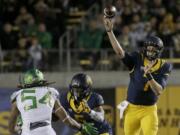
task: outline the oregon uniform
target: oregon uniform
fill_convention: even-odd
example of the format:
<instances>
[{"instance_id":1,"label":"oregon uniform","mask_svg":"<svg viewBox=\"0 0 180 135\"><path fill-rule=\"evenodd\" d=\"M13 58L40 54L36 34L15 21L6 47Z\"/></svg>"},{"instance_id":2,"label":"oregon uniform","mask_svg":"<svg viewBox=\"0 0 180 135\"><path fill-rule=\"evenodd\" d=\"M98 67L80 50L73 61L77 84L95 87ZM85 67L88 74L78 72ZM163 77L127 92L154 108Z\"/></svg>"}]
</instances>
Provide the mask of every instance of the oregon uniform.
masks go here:
<instances>
[{"instance_id":1,"label":"oregon uniform","mask_svg":"<svg viewBox=\"0 0 180 135\"><path fill-rule=\"evenodd\" d=\"M55 133L51 126L51 116L54 104L58 94L57 90L53 89L55 88L45 87L41 87L43 88L37 87L33 87L35 88L26 89L18 91L17 94L16 100L17 106L21 114L23 122L22 130L22 134L24 135L28 135L30 134L34 135L35 134L40 134L43 130L43 133L48 135L48 133L52 135L55 135ZM48 125L43 127L45 128L39 132L34 130L29 130L28 128L28 124L31 123L35 122L37 121L46 121ZM27 101L31 98L26 98L30 95L35 99L39 100L39 102L37 102L37 106L35 102L32 102L35 104L30 104L32 103ZM49 92L53 93L50 96ZM24 96L23 99L22 101L22 96ZM39 117L34 117L34 116L38 116ZM50 97L47 97L48 96ZM45 112L47 113L44 113Z\"/></svg>"},{"instance_id":2,"label":"oregon uniform","mask_svg":"<svg viewBox=\"0 0 180 135\"><path fill-rule=\"evenodd\" d=\"M112 130L109 124L104 119L104 118L99 119L98 117L96 118L90 115L90 110L93 110L98 107L103 105L104 103L102 96L96 93L91 91L91 86L84 86L89 82L83 81L83 80L90 77L84 74L78 74L74 76L71 82L70 89L70 91L69 92L65 92L60 94L60 101L62 105L72 118L73 118L77 121L82 123L85 122L93 123L95 128L97 128L100 135L112 135ZM85 94L76 93L72 90L75 85L77 86L76 88L80 87L84 87L84 89L80 92ZM88 103L86 104L88 105L84 106L84 102ZM82 135L79 133L77 133L77 135ZM99 117L101 117L100 115Z\"/></svg>"}]
</instances>

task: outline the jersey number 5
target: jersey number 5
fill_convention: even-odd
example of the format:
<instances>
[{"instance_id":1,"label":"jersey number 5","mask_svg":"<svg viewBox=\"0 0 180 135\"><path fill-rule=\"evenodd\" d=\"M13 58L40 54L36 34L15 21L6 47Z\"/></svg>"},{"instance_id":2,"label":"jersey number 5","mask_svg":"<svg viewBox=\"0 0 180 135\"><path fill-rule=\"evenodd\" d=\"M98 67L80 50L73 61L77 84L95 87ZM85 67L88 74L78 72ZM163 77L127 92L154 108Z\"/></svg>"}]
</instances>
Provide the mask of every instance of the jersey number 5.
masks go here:
<instances>
[{"instance_id":1,"label":"jersey number 5","mask_svg":"<svg viewBox=\"0 0 180 135\"><path fill-rule=\"evenodd\" d=\"M24 106L24 110L26 111L37 108L37 99L36 96L32 96L34 93L35 95L35 90L31 90L29 89L27 90L23 90L21 93L21 101L23 102L27 100L29 100L33 103L30 105L26 105ZM38 102L42 104L46 104L50 106L52 106L51 103L52 98L51 97L50 92L47 92L42 98L38 100Z\"/></svg>"}]
</instances>

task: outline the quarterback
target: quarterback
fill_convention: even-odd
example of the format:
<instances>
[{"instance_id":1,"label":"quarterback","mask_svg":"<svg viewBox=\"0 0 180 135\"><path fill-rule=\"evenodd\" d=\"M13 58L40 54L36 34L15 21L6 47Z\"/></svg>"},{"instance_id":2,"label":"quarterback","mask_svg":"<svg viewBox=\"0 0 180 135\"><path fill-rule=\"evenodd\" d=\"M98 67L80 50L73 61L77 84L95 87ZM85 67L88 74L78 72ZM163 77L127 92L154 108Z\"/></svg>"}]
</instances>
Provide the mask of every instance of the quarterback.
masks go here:
<instances>
[{"instance_id":1,"label":"quarterback","mask_svg":"<svg viewBox=\"0 0 180 135\"><path fill-rule=\"evenodd\" d=\"M129 74L130 78L127 95L127 102L129 103L125 111L124 129L125 135L139 135L141 128L144 135L156 135L158 130L158 125L157 108L156 104L158 97L163 91L167 83L167 80L172 68L172 65L161 59L160 56L163 50L163 42L159 37L155 36L151 36L144 40L144 42L142 50L138 52L133 52L131 53L125 52L117 40L113 32L113 24L110 18L104 17L104 24L109 38L112 46L117 55L119 56L122 61L128 68L130 72Z\"/></svg>"}]
</instances>

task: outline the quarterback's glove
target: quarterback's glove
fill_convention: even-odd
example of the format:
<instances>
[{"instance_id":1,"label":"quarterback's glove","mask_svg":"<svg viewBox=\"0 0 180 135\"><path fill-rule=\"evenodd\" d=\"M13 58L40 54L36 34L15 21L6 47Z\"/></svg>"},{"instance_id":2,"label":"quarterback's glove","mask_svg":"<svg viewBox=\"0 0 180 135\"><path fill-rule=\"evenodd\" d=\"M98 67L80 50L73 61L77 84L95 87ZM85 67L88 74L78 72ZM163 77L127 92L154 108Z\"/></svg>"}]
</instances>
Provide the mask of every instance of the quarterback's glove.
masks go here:
<instances>
[{"instance_id":1,"label":"quarterback's glove","mask_svg":"<svg viewBox=\"0 0 180 135\"><path fill-rule=\"evenodd\" d=\"M82 134L83 135L98 135L97 127L96 129L93 125L95 124L91 123L86 123L86 121L83 125L82 123L82 126L80 130L80 131Z\"/></svg>"}]
</instances>

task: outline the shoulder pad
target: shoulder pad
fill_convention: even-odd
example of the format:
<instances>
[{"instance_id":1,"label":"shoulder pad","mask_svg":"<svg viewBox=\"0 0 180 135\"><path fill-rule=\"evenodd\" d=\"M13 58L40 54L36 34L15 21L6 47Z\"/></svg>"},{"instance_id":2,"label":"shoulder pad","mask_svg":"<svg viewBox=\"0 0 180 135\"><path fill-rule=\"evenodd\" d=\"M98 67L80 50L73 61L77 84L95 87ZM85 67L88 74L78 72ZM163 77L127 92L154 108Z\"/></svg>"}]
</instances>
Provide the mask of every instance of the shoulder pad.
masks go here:
<instances>
[{"instance_id":1,"label":"shoulder pad","mask_svg":"<svg viewBox=\"0 0 180 135\"><path fill-rule=\"evenodd\" d=\"M11 96L10 95L10 99L11 103L12 103L16 101L16 97L17 97L21 90L13 92Z\"/></svg>"},{"instance_id":2,"label":"shoulder pad","mask_svg":"<svg viewBox=\"0 0 180 135\"><path fill-rule=\"evenodd\" d=\"M104 100L102 96L100 94L96 93L95 92L96 102L96 106L99 106L104 104Z\"/></svg>"},{"instance_id":3,"label":"shoulder pad","mask_svg":"<svg viewBox=\"0 0 180 135\"><path fill-rule=\"evenodd\" d=\"M50 91L52 95L55 99L59 99L59 93L57 89L50 87L52 88L49 88Z\"/></svg>"},{"instance_id":4,"label":"shoulder pad","mask_svg":"<svg viewBox=\"0 0 180 135\"><path fill-rule=\"evenodd\" d=\"M171 73L173 66L172 68L172 64L165 62L162 69L163 74L167 74Z\"/></svg>"}]
</instances>

